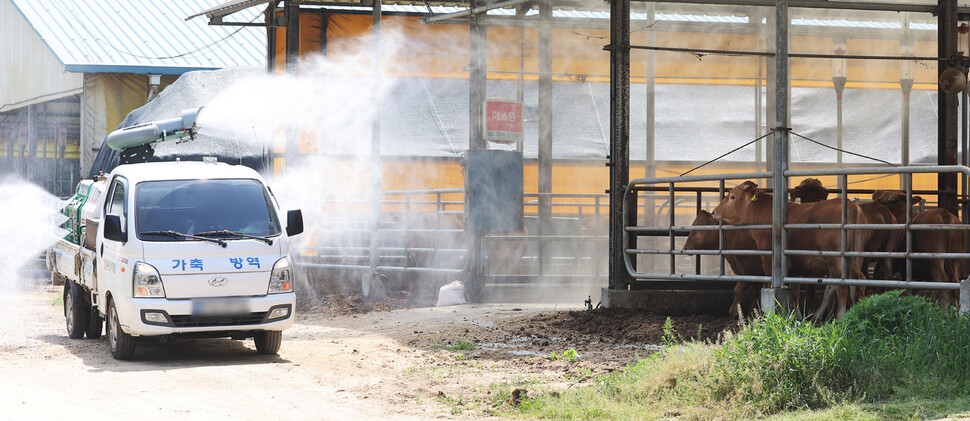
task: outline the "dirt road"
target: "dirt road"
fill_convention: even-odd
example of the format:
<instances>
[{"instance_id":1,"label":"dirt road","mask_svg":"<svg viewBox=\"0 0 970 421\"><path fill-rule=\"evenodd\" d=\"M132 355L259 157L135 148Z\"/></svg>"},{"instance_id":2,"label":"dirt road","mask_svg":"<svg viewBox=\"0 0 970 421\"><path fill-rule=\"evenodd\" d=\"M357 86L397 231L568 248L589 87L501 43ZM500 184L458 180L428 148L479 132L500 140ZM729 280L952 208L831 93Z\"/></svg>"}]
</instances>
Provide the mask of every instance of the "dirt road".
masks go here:
<instances>
[{"instance_id":1,"label":"dirt road","mask_svg":"<svg viewBox=\"0 0 970 421\"><path fill-rule=\"evenodd\" d=\"M242 419L419 419L484 417L501 404L502 394L522 384L564 384L582 382L594 374L614 370L649 354L660 337L663 317L638 314L619 319L603 312L564 311L563 305L471 305L441 308L426 307L343 315L311 310L299 314L296 326L286 332L279 356L258 356L252 342L224 339L184 340L161 343L139 343L134 361L116 361L110 356L105 340L71 340L66 337L57 287L36 284L18 291L0 294L0 419L44 419L56 417L79 419L134 417L141 419L225 418ZM702 329L705 337L732 323L716 317L678 320L682 332L693 334ZM575 349L580 357L572 361L549 358L549 353ZM462 342L475 344L474 349L458 350Z\"/></svg>"}]
</instances>

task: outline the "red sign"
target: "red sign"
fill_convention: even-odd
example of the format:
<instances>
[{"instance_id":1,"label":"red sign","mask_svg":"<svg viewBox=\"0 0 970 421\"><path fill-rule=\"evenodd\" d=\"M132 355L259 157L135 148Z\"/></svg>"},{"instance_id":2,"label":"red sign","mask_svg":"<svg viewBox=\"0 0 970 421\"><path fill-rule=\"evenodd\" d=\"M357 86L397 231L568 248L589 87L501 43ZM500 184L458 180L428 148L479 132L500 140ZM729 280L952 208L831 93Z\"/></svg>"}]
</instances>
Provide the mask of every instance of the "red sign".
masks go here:
<instances>
[{"instance_id":1,"label":"red sign","mask_svg":"<svg viewBox=\"0 0 970 421\"><path fill-rule=\"evenodd\" d=\"M514 143L523 140L522 121L522 103L517 101L495 100L487 100L485 108L486 132L485 136L486 140L501 143Z\"/></svg>"}]
</instances>

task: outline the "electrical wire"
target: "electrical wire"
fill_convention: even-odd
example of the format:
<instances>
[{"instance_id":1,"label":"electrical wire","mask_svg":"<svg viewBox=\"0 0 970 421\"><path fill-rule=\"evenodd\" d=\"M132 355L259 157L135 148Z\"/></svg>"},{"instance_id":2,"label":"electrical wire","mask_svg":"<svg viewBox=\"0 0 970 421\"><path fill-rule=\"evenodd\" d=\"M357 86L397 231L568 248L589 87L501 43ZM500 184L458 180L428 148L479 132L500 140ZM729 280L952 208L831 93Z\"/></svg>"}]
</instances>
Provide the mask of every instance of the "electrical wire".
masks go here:
<instances>
[{"instance_id":1,"label":"electrical wire","mask_svg":"<svg viewBox=\"0 0 970 421\"><path fill-rule=\"evenodd\" d=\"M715 158L697 166L679 175L682 177L698 169L710 164L723 158L748 146L773 134L777 130L772 130L760 137L744 144L734 149Z\"/></svg>"},{"instance_id":2,"label":"electrical wire","mask_svg":"<svg viewBox=\"0 0 970 421\"><path fill-rule=\"evenodd\" d=\"M809 138L794 132L790 130L790 134L820 146L851 155L867 159L881 163L891 166L896 167L897 165L884 160L853 152L842 149L828 145L823 143Z\"/></svg>"}]
</instances>

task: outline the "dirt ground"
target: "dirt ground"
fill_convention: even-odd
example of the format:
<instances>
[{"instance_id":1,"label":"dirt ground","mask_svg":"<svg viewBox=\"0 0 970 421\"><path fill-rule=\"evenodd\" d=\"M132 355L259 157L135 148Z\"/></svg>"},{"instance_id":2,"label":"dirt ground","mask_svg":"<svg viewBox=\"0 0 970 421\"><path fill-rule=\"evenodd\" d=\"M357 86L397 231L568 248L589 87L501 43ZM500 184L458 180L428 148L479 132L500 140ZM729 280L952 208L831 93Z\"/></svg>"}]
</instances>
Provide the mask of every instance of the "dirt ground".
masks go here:
<instances>
[{"instance_id":1,"label":"dirt ground","mask_svg":"<svg viewBox=\"0 0 970 421\"><path fill-rule=\"evenodd\" d=\"M0 419L67 417L86 420L113 414L137 415L140 419L218 418L251 419L461 419L487 417L516 388L539 384L565 388L588 380L593 375L619 369L658 349L666 317L643 312L599 309L592 311L558 305L489 304L434 308L399 295L374 303L360 297L325 296L299 310L296 326L286 332L279 356L258 356L251 340L216 339L139 342L134 361L116 361L109 354L105 340L71 340L66 337L58 288L40 282L16 292L0 292ZM714 339L722 329L735 329L737 320L704 316L672 318L677 334ZM575 348L578 359L549 358L551 353L561 354Z\"/></svg>"}]
</instances>

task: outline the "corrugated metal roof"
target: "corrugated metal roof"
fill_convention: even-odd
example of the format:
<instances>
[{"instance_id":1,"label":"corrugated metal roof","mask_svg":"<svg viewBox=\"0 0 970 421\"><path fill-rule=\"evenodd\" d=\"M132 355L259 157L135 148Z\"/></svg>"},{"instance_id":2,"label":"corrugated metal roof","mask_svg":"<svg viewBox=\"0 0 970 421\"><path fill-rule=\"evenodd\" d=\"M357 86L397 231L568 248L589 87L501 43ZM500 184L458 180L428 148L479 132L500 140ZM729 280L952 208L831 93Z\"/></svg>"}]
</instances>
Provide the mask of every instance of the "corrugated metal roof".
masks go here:
<instances>
[{"instance_id":1,"label":"corrugated metal roof","mask_svg":"<svg viewBox=\"0 0 970 421\"><path fill-rule=\"evenodd\" d=\"M272 0L233 0L228 2L218 5L204 11L189 16L184 20L189 20L201 15L205 15L210 19L217 16L222 17L236 12L241 10L270 2Z\"/></svg>"},{"instance_id":2,"label":"corrugated metal roof","mask_svg":"<svg viewBox=\"0 0 970 421\"><path fill-rule=\"evenodd\" d=\"M183 21L187 15L218 5L221 0L191 0L169 1L137 0L11 0L64 66L65 71L90 73L109 72L179 74L192 70L213 69L235 66L256 66L265 65L266 40L265 29L256 27L209 26L205 20ZM235 20L246 21L261 19L260 9L253 8L240 11L233 15Z\"/></svg>"}]
</instances>

